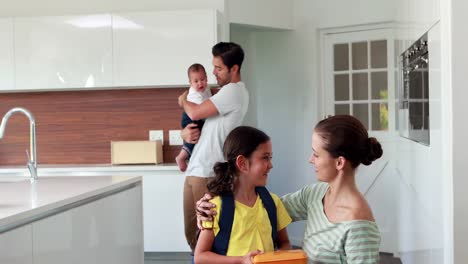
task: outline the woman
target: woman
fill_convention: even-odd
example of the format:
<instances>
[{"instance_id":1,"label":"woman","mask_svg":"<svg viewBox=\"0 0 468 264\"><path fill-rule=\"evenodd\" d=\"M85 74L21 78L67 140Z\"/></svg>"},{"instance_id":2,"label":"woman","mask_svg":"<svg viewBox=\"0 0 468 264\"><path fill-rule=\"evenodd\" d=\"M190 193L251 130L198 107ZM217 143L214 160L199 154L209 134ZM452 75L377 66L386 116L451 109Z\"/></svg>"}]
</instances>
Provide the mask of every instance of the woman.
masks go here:
<instances>
[{"instance_id":1,"label":"woman","mask_svg":"<svg viewBox=\"0 0 468 264\"><path fill-rule=\"evenodd\" d=\"M375 160L381 157L383 153L380 143L374 137L369 137L366 129L359 120L351 116L343 115L338 115L321 120L316 126L312 136L312 148L313 152L308 162L313 164L319 182L305 187L294 193L288 194L281 198L293 221L306 220L306 227L303 242L303 248L307 253L310 263L379 263L379 256L380 234L367 201L357 188L355 180L356 169L360 164L369 165ZM201 214L213 214L208 208L213 207L204 201L210 196L206 195L198 204L197 209L200 220L204 219Z\"/></svg>"}]
</instances>

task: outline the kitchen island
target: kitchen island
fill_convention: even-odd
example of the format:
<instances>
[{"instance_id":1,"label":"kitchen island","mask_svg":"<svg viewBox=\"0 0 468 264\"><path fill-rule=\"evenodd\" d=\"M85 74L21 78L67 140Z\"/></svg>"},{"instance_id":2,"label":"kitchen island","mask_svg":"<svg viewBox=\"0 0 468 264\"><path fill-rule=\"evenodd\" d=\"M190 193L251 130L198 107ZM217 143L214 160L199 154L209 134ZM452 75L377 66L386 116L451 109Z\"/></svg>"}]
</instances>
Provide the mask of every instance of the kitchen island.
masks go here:
<instances>
[{"instance_id":1,"label":"kitchen island","mask_svg":"<svg viewBox=\"0 0 468 264\"><path fill-rule=\"evenodd\" d=\"M142 195L142 177L116 176L91 176L87 177L39 177L39 181L31 182L27 177L0 177L0 263L51 264L62 263L143 263L143 218Z\"/></svg>"},{"instance_id":2,"label":"kitchen island","mask_svg":"<svg viewBox=\"0 0 468 264\"><path fill-rule=\"evenodd\" d=\"M136 175L142 176L143 180L143 194L144 252L189 252L190 250L185 238L184 231L182 194L185 177L184 173L180 172L177 165L174 162L154 165L122 165L100 164L58 164L41 165L37 168L39 177L49 176L66 178L75 177L88 178L86 177L113 175L115 176ZM0 178L12 176L20 176L25 177L29 176L29 170L24 166L0 166Z\"/></svg>"}]
</instances>

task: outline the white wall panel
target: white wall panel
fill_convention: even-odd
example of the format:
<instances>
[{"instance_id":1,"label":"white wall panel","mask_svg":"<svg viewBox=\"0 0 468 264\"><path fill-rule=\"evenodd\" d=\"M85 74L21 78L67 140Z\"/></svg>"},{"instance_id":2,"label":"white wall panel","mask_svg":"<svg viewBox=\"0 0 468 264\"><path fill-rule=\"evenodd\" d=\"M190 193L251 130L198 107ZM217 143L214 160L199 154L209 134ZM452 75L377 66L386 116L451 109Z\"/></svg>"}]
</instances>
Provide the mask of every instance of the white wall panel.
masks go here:
<instances>
[{"instance_id":1,"label":"white wall panel","mask_svg":"<svg viewBox=\"0 0 468 264\"><path fill-rule=\"evenodd\" d=\"M229 22L239 24L271 28L284 29L293 29L293 7L294 3L293 1L275 0L257 0L253 1L249 0L228 0L226 9L229 15Z\"/></svg>"},{"instance_id":2,"label":"white wall panel","mask_svg":"<svg viewBox=\"0 0 468 264\"><path fill-rule=\"evenodd\" d=\"M14 60L13 37L13 18L0 18L0 90L10 90L14 88Z\"/></svg>"},{"instance_id":3,"label":"white wall panel","mask_svg":"<svg viewBox=\"0 0 468 264\"><path fill-rule=\"evenodd\" d=\"M429 80L430 146L425 146L404 138L400 138L397 148L397 167L401 177L400 183L399 220L399 253L404 263L444 263L444 251L446 246L444 242L445 233L444 228L446 224L444 214L447 193L444 188L448 173L443 171L442 164L445 140L442 136L446 127L442 127L442 107L441 96L443 87L441 80L441 39L440 24L436 24L428 34L429 58Z\"/></svg>"},{"instance_id":4,"label":"white wall panel","mask_svg":"<svg viewBox=\"0 0 468 264\"><path fill-rule=\"evenodd\" d=\"M415 22L414 33L414 39L418 39L422 34L430 29L436 22L440 20L440 0L411 0L412 6L410 16L410 21Z\"/></svg>"},{"instance_id":5,"label":"white wall panel","mask_svg":"<svg viewBox=\"0 0 468 264\"><path fill-rule=\"evenodd\" d=\"M468 259L468 252L467 248L468 240L468 191L467 193L468 179L467 175L468 167L467 157L468 141L467 103L468 93L467 84L468 52L466 45L468 38L467 16L468 2L461 0L451 0L451 15L450 26L451 32L447 41L448 45L446 47L451 58L450 63L451 70L449 78L451 78L451 86L446 89L452 88L452 102L451 106L453 132L448 136L453 136L452 162L453 168L453 263L465 263Z\"/></svg>"},{"instance_id":6,"label":"white wall panel","mask_svg":"<svg viewBox=\"0 0 468 264\"><path fill-rule=\"evenodd\" d=\"M258 96L260 95L258 92L258 88L255 82L256 78L256 35L251 32L251 28L239 25L232 25L230 30L231 40L234 42L239 44L243 48L245 55L244 61L242 65L241 74L242 80L246 85L246 87L249 92L249 105L246 115L242 124L257 127L257 116L258 112L257 105Z\"/></svg>"},{"instance_id":7,"label":"white wall panel","mask_svg":"<svg viewBox=\"0 0 468 264\"><path fill-rule=\"evenodd\" d=\"M402 25L407 28L407 34L409 42L411 43L418 39L433 26L440 20L440 0L398 0L396 6L397 6L395 14L395 20Z\"/></svg>"},{"instance_id":8,"label":"white wall panel","mask_svg":"<svg viewBox=\"0 0 468 264\"><path fill-rule=\"evenodd\" d=\"M363 0L343 1L339 0L321 1L297 0L294 2L295 16L295 22L296 26L306 25L321 28L337 27L355 25L359 25L371 23L377 23L393 21L398 7L393 1L379 0ZM304 24L305 20L313 23Z\"/></svg>"}]
</instances>

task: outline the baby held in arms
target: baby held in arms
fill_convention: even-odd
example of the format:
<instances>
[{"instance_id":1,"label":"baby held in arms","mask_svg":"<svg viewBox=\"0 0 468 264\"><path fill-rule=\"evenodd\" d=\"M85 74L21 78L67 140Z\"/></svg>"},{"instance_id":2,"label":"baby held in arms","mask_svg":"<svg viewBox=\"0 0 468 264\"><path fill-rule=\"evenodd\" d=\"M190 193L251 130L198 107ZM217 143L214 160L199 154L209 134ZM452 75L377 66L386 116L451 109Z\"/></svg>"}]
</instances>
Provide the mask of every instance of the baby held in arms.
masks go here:
<instances>
[{"instance_id":1,"label":"baby held in arms","mask_svg":"<svg viewBox=\"0 0 468 264\"><path fill-rule=\"evenodd\" d=\"M188 69L188 74L190 86L188 95L187 96L187 100L196 104L200 104L211 96L211 91L207 85L207 77L205 69L201 64L196 63L191 65ZM187 162L191 155L195 144L184 142L183 146L179 153L175 159L178 166L181 171L185 171L187 168ZM200 130L202 129L205 120L192 120L184 111L181 120L181 125L184 129L188 124L195 123Z\"/></svg>"}]
</instances>

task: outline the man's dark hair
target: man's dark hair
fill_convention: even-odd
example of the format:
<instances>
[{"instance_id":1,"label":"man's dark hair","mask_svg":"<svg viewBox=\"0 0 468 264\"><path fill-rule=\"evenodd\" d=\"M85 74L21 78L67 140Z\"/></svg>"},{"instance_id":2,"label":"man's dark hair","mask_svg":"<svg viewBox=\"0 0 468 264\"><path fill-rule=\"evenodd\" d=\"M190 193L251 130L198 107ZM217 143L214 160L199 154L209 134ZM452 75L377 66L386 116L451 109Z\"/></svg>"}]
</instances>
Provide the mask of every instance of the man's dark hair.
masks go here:
<instances>
[{"instance_id":1,"label":"man's dark hair","mask_svg":"<svg viewBox=\"0 0 468 264\"><path fill-rule=\"evenodd\" d=\"M220 42L213 46L212 51L212 55L215 57L220 57L225 65L230 69L235 65L239 65L239 71L240 71L242 63L244 59L244 52L240 45L237 44L232 42Z\"/></svg>"}]
</instances>

